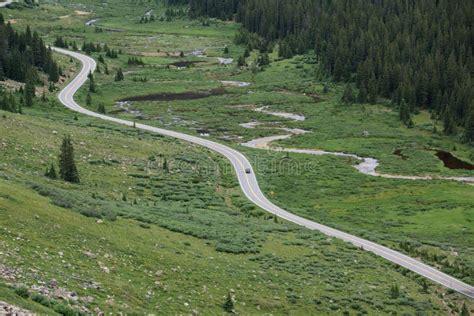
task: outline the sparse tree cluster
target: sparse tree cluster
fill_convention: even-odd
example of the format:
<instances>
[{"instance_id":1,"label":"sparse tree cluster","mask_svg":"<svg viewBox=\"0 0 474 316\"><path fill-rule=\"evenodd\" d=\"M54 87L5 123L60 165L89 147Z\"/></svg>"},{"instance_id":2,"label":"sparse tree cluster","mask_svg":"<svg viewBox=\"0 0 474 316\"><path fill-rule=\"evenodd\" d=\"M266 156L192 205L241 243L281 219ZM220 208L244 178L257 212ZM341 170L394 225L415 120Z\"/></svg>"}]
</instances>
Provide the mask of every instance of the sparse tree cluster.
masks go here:
<instances>
[{"instance_id":1,"label":"sparse tree cluster","mask_svg":"<svg viewBox=\"0 0 474 316\"><path fill-rule=\"evenodd\" d=\"M127 63L129 65L136 65L143 66L144 64L143 60L142 59L138 57L132 56L133 57L129 57Z\"/></svg>"},{"instance_id":2,"label":"sparse tree cluster","mask_svg":"<svg viewBox=\"0 0 474 316\"><path fill-rule=\"evenodd\" d=\"M64 48L68 49L71 48L76 51L77 51L77 44L75 41L71 41L69 42L61 37L62 36L58 36L55 40L54 45L56 47Z\"/></svg>"},{"instance_id":3,"label":"sparse tree cluster","mask_svg":"<svg viewBox=\"0 0 474 316\"><path fill-rule=\"evenodd\" d=\"M82 51L89 55L96 52L97 53L105 52L105 56L113 59L118 58L120 51L118 51L118 52L114 50L109 48L107 44L102 45L99 43L96 44L92 42L84 42L81 48ZM102 55L98 55L103 58Z\"/></svg>"}]
</instances>

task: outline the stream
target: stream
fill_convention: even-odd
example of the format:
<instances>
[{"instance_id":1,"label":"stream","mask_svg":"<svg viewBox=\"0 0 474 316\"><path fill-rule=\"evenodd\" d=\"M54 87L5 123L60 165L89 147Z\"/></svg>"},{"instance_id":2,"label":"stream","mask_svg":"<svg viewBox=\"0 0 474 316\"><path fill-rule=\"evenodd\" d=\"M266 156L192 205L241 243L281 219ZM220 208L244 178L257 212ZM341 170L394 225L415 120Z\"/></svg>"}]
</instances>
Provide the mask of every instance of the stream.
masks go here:
<instances>
[{"instance_id":1,"label":"stream","mask_svg":"<svg viewBox=\"0 0 474 316\"><path fill-rule=\"evenodd\" d=\"M271 150L277 152L285 152L316 155L318 156L325 155L329 155L341 157L350 157L361 162L353 166L356 169L361 173L367 175L392 179L415 180L433 180L437 179L464 182L474 185L474 176L464 177L455 176L451 177L443 176L412 176L380 173L376 170L380 163L377 159L373 158L360 157L354 154L339 152L331 152L322 150L310 149L287 148L272 146L271 143L275 141L286 139L310 132L300 129L279 128L283 130L290 133L289 134L270 136L256 139L240 144L244 146L257 149ZM306 119L303 115L284 112L274 112L269 110L267 105L266 107L257 108L255 111L279 117L287 118L296 121L303 121ZM242 127L252 129L262 124L259 122L254 121L252 122L239 124Z\"/></svg>"}]
</instances>

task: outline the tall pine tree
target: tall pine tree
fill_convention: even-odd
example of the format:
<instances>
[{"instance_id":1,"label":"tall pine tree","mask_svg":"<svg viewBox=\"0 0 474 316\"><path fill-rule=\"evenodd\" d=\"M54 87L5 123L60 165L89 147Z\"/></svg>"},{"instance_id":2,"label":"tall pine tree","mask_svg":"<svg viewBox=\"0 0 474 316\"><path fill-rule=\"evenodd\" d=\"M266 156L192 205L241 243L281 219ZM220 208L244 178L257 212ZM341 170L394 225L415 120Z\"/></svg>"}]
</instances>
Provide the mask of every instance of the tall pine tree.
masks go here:
<instances>
[{"instance_id":1,"label":"tall pine tree","mask_svg":"<svg viewBox=\"0 0 474 316\"><path fill-rule=\"evenodd\" d=\"M75 183L80 183L79 174L75 163L74 154L74 149L70 135L64 137L60 150L59 161L60 172L60 178L68 182Z\"/></svg>"}]
</instances>

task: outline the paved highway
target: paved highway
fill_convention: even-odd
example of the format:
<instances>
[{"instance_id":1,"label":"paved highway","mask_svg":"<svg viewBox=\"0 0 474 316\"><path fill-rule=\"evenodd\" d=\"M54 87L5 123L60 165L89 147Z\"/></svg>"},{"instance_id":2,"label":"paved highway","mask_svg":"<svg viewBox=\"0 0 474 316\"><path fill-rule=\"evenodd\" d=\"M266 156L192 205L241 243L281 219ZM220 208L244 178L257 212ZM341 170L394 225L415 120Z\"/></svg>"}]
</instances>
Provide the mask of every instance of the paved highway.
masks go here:
<instances>
[{"instance_id":1,"label":"paved highway","mask_svg":"<svg viewBox=\"0 0 474 316\"><path fill-rule=\"evenodd\" d=\"M80 60L83 65L81 72L59 93L58 98L65 106L74 111L90 116L128 126L144 130L179 139L205 147L226 157L231 163L236 172L241 188L248 199L261 208L281 218L291 222L353 244L354 246L373 253L444 286L474 299L474 287L465 283L419 261L401 253L381 245L320 224L288 212L270 202L261 191L251 164L245 156L238 151L221 144L205 139L181 133L124 120L93 112L83 108L74 101L74 96L78 89L87 81L89 72L95 72L96 62L91 58L82 54L58 48L53 49L58 52ZM245 172L250 169L250 173Z\"/></svg>"},{"instance_id":2,"label":"paved highway","mask_svg":"<svg viewBox=\"0 0 474 316\"><path fill-rule=\"evenodd\" d=\"M0 2L0 7L4 7L13 2L13 0L7 0L3 2Z\"/></svg>"}]
</instances>

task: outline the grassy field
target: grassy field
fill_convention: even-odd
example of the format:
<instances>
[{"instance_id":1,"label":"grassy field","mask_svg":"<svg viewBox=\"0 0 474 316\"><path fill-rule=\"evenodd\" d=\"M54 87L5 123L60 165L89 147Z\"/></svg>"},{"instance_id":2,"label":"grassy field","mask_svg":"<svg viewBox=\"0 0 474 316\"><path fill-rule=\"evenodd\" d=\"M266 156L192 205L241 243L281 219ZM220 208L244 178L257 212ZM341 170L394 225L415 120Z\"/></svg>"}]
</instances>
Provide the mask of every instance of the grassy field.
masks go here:
<instances>
[{"instance_id":1,"label":"grassy field","mask_svg":"<svg viewBox=\"0 0 474 316\"><path fill-rule=\"evenodd\" d=\"M2 156L0 171L1 253L0 268L19 268L12 285L24 284L31 292L30 298L20 298L11 286L0 286L0 299L41 313L67 308L92 311L179 314L222 314L225 297L231 291L238 314L389 314L442 314L459 309L464 298L432 284L424 285L422 279L346 244L274 219L244 199L228 163L213 153L188 144L75 115L58 105L53 92L46 103L38 100L34 107L25 109L25 116L1 112L0 141ZM224 56L223 48L228 45L231 57L236 58L245 50L231 42L238 25L213 20L208 28L187 19L139 24L140 17L150 8L121 1L109 1L108 5L85 1L83 6L70 2L45 4L36 9L1 10L20 29L31 23L51 43L57 35L81 44L85 40L123 50L118 59L104 58L110 74L104 75L104 64L99 65L101 72L94 75L98 92L92 94L92 110L102 102L111 115L126 117L149 124L194 134L208 133L210 138L242 150L255 164L263 190L276 203L293 212L398 249L422 259L470 283L474 283L474 202L473 186L446 181L411 181L374 178L357 173L350 159L273 153L248 149L238 144L251 139L282 133L280 127L302 128L312 132L280 142L282 146L342 151L379 159L381 172L409 175L474 175L469 171L444 169L442 162L427 148L442 148L465 160L474 161L473 148L432 131L434 123L426 112L415 117L415 128L408 129L399 124L397 111L388 104L347 106L340 103L341 87L321 79L313 55L274 62L262 72L219 66L216 57ZM76 186L44 178L44 168L57 161L58 147L64 134L73 136L82 183ZM225 87L225 94L190 100L132 102L130 108L141 114L121 112L115 101L128 97L156 93L193 93L222 87L221 80L248 81L251 85L243 88ZM76 292L79 299L62 299L52 294L42 300L35 295L34 285L49 284L53 278L66 292ZM306 115L305 122L294 122L253 111L259 106ZM62 67L71 75L79 66L60 55ZM127 60L134 55L142 58L146 66L128 65ZM198 62L186 69L167 66L179 61ZM238 126L254 120L264 123L253 130ZM83 23L97 17L101 33ZM400 285L402 295L391 299L390 287ZM208 57L202 58L189 55L196 49L205 49ZM114 82L115 71L121 67L126 80ZM87 85L79 93L78 100L85 105ZM163 11L162 7L150 5L158 17ZM392 153L401 148L406 160ZM323 84L328 84L329 92L323 93ZM170 170L163 167L165 159Z\"/></svg>"},{"instance_id":2,"label":"grassy field","mask_svg":"<svg viewBox=\"0 0 474 316\"><path fill-rule=\"evenodd\" d=\"M275 61L265 71L255 73L249 70L219 66L215 57L201 58L187 56L183 58L165 55L144 57L145 66L131 66L126 63L130 55L146 56L152 54L154 48L133 44L134 49L116 59L105 59L112 74L95 74L98 91L92 95L92 110L103 102L108 112L154 125L198 134L204 130L212 138L243 150L239 143L255 138L283 133L278 127L302 128L311 132L279 142L285 147L313 148L352 153L365 157L372 157L381 161L377 171L393 174L408 175L473 176L473 171L447 169L435 155L433 148L450 151L460 158L472 162L473 148L433 131L433 125L441 132L443 127L423 111L415 117L415 128L409 130L399 122L397 109L383 103L375 105L365 104L343 105L340 101L342 87L323 80L314 81L319 76L314 56L297 57L291 60ZM384 242L396 247L407 240L418 247L429 246L444 254L452 251L460 254L459 262L472 261L474 236L471 227L474 206L472 186L446 181L413 181L372 178L358 173L351 165L355 162L349 159L329 157L307 157L292 154L293 164L303 164L307 159L318 166L313 175L259 172L267 193L273 192L274 200L288 209L318 221ZM114 103L122 98L158 93L176 93L206 91L222 86L219 80L237 80L250 82L251 86L243 88L225 87L225 94L194 100L132 102L130 109L138 111L139 115L121 112ZM154 22L155 29L166 34L164 41L158 35L154 42L163 52L174 53L181 43L187 53L198 46L185 46L193 41L170 32L166 25L173 22ZM223 41L222 37L206 37L210 56L217 56L222 47L227 45L235 58L243 49L232 44L230 35ZM255 112L254 108L270 105L271 109L303 114L307 119L303 122L295 122ZM246 150L254 161L275 161L279 156ZM115 32L94 33L97 42L114 43ZM201 61L188 68L180 69L166 67L177 61ZM238 124L257 120L265 124L254 129L245 129ZM120 67L125 70L125 81L114 82L114 70ZM87 91L86 86L80 91L79 98L84 105ZM111 18L101 23L108 27L118 27ZM230 34L233 29L225 25L222 29L222 34ZM400 149L406 159L394 154L395 149ZM462 272L471 281L473 272ZM323 84L329 86L329 92L323 93ZM146 78L147 82L141 82L136 78Z\"/></svg>"},{"instance_id":3,"label":"grassy field","mask_svg":"<svg viewBox=\"0 0 474 316\"><path fill-rule=\"evenodd\" d=\"M2 299L39 312L44 311L33 299L59 311L69 303L69 308L83 311L189 313L195 310L206 315L223 313L222 305L229 290L235 295L237 312L245 314L252 313L295 314L356 312L425 311L444 313L443 301L451 302L453 308L458 308L460 296L449 292L443 299L438 297L439 287L429 284L425 293L421 278L400 270L380 259L340 242L289 224L275 221L250 205L244 200L231 175L191 172L191 176L206 177L193 185L188 185L185 179L190 179L189 168L181 165L181 170L171 169L169 175L156 171L150 180L140 168L140 162L160 152L172 162L185 152L187 159L217 160L217 164L226 164L212 154L191 146L147 135L135 135L136 131L88 121L81 116L78 121L70 120L61 109L50 110L53 117L45 118L35 109L28 109L26 115L5 114L0 128L4 158L1 169L0 196L2 272L14 266L15 272L7 273L8 282L16 286L22 284L31 290L30 300L13 299L13 289L2 286ZM60 140L63 133L70 133L75 141L82 185L71 185L47 179L41 174L48 164L55 161ZM399 284L403 293L392 300L389 289L393 284ZM56 287L61 294L74 292L76 298L59 299ZM49 291L41 297L34 294L38 288ZM54 278L56 288L49 286ZM168 199L161 198L168 192Z\"/></svg>"}]
</instances>

